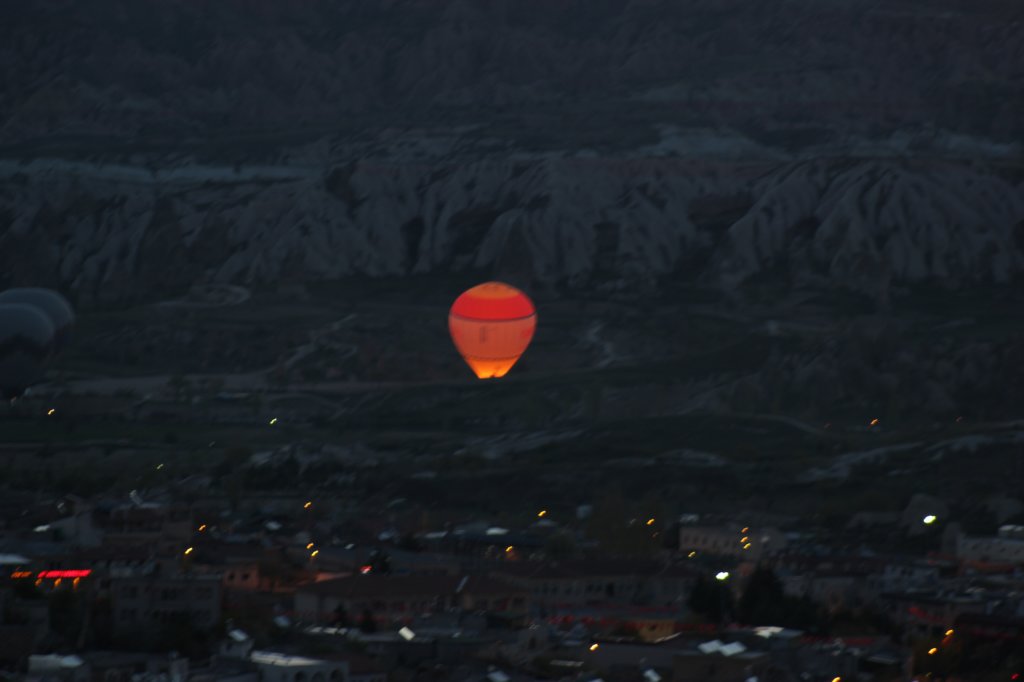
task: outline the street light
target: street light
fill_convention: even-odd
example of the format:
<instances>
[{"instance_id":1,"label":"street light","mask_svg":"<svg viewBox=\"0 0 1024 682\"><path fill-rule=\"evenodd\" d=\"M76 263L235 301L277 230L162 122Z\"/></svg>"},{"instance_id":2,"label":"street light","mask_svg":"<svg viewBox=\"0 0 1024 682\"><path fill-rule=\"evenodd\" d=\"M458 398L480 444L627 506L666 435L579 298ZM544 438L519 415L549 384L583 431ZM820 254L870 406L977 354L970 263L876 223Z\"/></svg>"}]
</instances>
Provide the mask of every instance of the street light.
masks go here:
<instances>
[{"instance_id":1,"label":"street light","mask_svg":"<svg viewBox=\"0 0 1024 682\"><path fill-rule=\"evenodd\" d=\"M930 525L934 523L938 518L934 515L926 515L922 521L925 525Z\"/></svg>"},{"instance_id":2,"label":"street light","mask_svg":"<svg viewBox=\"0 0 1024 682\"><path fill-rule=\"evenodd\" d=\"M729 572L725 571L722 571L717 573L715 577L719 581L723 581L727 580L730 576Z\"/></svg>"}]
</instances>

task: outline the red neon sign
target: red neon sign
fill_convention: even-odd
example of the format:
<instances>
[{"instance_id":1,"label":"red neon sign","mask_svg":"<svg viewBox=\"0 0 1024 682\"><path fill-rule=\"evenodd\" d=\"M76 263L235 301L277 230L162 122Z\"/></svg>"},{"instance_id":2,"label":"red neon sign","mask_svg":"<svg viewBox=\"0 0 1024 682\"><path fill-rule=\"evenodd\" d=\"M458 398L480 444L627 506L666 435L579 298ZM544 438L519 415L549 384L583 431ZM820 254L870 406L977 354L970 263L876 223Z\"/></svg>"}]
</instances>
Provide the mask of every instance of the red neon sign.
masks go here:
<instances>
[{"instance_id":1,"label":"red neon sign","mask_svg":"<svg viewBox=\"0 0 1024 682\"><path fill-rule=\"evenodd\" d=\"M87 577L91 574L91 570L85 569L87 570L52 570L42 571L37 574L37 578L42 579L70 579Z\"/></svg>"}]
</instances>

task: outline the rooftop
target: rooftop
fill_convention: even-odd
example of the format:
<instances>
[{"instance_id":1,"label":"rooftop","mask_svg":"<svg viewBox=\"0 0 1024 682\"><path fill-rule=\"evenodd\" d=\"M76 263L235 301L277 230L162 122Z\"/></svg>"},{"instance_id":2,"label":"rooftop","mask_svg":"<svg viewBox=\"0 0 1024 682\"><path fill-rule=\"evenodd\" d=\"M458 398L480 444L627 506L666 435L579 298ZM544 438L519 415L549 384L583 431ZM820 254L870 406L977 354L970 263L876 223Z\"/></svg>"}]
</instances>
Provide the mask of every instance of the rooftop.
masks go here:
<instances>
[{"instance_id":1,"label":"rooftop","mask_svg":"<svg viewBox=\"0 0 1024 682\"><path fill-rule=\"evenodd\" d=\"M297 593L307 593L344 598L375 598L430 597L456 594L461 586L464 592L476 595L492 594L497 595L506 595L521 592L519 588L504 581L484 576L413 575L389 576L371 574L339 578L300 585L297 589Z\"/></svg>"},{"instance_id":2,"label":"rooftop","mask_svg":"<svg viewBox=\"0 0 1024 682\"><path fill-rule=\"evenodd\" d=\"M558 562L501 562L490 570L493 574L536 579L555 580L560 579L628 577L635 576L689 576L697 573L693 568L679 564L669 564L661 562L613 559L601 560L574 560Z\"/></svg>"}]
</instances>

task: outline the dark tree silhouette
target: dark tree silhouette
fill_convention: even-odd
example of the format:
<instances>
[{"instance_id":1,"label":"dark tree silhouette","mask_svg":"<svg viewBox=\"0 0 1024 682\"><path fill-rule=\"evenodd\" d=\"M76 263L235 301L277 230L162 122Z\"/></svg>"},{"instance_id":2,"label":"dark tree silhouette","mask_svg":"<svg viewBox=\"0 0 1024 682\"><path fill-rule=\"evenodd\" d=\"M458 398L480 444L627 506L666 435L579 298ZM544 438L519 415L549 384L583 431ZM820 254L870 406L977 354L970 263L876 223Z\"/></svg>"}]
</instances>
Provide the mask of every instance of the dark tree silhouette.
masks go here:
<instances>
[{"instance_id":1,"label":"dark tree silhouette","mask_svg":"<svg viewBox=\"0 0 1024 682\"><path fill-rule=\"evenodd\" d=\"M711 622L721 623L730 615L735 612L733 595L724 582L709 578L702 574L696 580L687 605L696 613L704 617Z\"/></svg>"},{"instance_id":2,"label":"dark tree silhouette","mask_svg":"<svg viewBox=\"0 0 1024 682\"><path fill-rule=\"evenodd\" d=\"M753 573L739 602L737 612L738 617L741 622L748 625L771 625L807 629L814 629L822 623L816 606L809 600L786 595L782 583L772 570L764 567L758 567Z\"/></svg>"}]
</instances>

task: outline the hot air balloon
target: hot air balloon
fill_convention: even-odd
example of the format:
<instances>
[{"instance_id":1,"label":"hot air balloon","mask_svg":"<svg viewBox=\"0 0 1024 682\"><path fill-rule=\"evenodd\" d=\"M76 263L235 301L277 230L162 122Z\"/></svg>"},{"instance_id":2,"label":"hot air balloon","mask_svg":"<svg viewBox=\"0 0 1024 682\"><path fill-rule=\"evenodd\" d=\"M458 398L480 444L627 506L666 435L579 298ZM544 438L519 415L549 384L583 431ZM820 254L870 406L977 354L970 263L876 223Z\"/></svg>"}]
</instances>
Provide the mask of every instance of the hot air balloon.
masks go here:
<instances>
[{"instance_id":1,"label":"hot air balloon","mask_svg":"<svg viewBox=\"0 0 1024 682\"><path fill-rule=\"evenodd\" d=\"M533 303L524 293L509 285L499 282L488 282L476 286L466 291L455 300L449 312L449 330L456 348L479 379L497 378L504 376L518 360L530 344L536 328L536 313Z\"/></svg>"},{"instance_id":2,"label":"hot air balloon","mask_svg":"<svg viewBox=\"0 0 1024 682\"><path fill-rule=\"evenodd\" d=\"M18 304L0 304L0 393L5 399L12 400L22 395L27 388L42 378L45 364L52 352L54 329L52 324L43 312L33 306Z\"/></svg>"},{"instance_id":3,"label":"hot air balloon","mask_svg":"<svg viewBox=\"0 0 1024 682\"><path fill-rule=\"evenodd\" d=\"M53 349L56 354L68 345L75 317L72 307L64 297L52 290L41 288L13 288L0 293L0 304L18 304L29 305L37 308L48 317L54 329Z\"/></svg>"}]
</instances>

